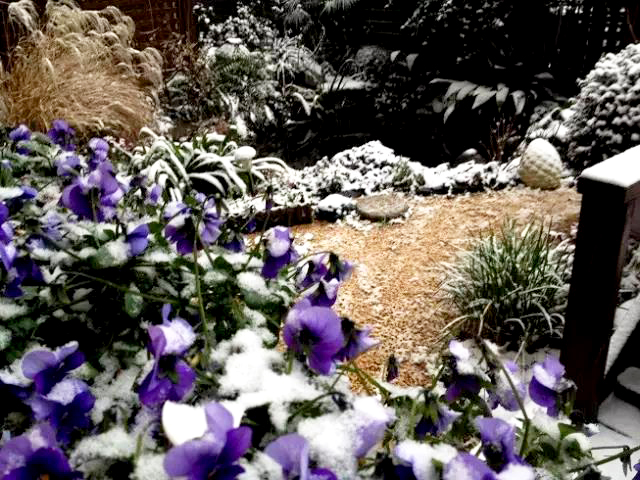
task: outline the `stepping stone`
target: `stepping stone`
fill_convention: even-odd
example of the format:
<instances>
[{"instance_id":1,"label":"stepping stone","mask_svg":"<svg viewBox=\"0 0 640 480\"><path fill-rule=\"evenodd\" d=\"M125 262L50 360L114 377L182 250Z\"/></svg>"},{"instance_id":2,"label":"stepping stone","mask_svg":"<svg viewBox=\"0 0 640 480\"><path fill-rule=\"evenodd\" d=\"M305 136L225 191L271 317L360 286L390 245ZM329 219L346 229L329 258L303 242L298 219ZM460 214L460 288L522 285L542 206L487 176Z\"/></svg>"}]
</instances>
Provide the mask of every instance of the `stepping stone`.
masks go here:
<instances>
[{"instance_id":1,"label":"stepping stone","mask_svg":"<svg viewBox=\"0 0 640 480\"><path fill-rule=\"evenodd\" d=\"M356 210L362 218L374 221L385 221L403 216L407 212L409 207L406 201L400 196L393 194L379 194L371 196L361 197L356 200Z\"/></svg>"}]
</instances>

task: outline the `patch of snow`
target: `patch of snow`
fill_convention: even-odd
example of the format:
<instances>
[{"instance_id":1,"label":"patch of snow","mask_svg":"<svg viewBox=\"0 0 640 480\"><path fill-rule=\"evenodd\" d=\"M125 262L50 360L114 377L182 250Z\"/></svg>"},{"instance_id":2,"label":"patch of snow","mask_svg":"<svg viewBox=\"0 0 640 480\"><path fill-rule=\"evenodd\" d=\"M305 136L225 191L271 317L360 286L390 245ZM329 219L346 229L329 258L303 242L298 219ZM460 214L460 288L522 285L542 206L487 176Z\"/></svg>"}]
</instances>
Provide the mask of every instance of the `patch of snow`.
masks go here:
<instances>
[{"instance_id":1,"label":"patch of snow","mask_svg":"<svg viewBox=\"0 0 640 480\"><path fill-rule=\"evenodd\" d=\"M450 445L444 444L431 445L424 443L420 443L413 440L405 440L398 444L394 450L394 455L407 464L412 465L413 472L417 480L437 480L439 476L433 461L439 462L445 465L457 455L457 450Z\"/></svg>"},{"instance_id":2,"label":"patch of snow","mask_svg":"<svg viewBox=\"0 0 640 480\"><path fill-rule=\"evenodd\" d=\"M6 298L0 298L0 320L9 320L22 315L27 314L28 310L26 306L17 304L13 301Z\"/></svg>"},{"instance_id":3,"label":"patch of snow","mask_svg":"<svg viewBox=\"0 0 640 480\"><path fill-rule=\"evenodd\" d=\"M142 454L135 464L135 467L131 478L134 480L169 480L169 476L167 475L163 465L165 455L159 454Z\"/></svg>"},{"instance_id":4,"label":"patch of snow","mask_svg":"<svg viewBox=\"0 0 640 480\"><path fill-rule=\"evenodd\" d=\"M254 292L261 296L265 297L269 297L271 294L270 290L267 287L265 279L259 274L255 272L248 271L242 272L237 275L237 279L238 285L240 289Z\"/></svg>"},{"instance_id":5,"label":"patch of snow","mask_svg":"<svg viewBox=\"0 0 640 480\"><path fill-rule=\"evenodd\" d=\"M134 456L136 448L136 439L125 431L122 427L116 427L106 432L96 435L84 437L77 445L73 451L70 459L71 463L81 468L89 461L96 459L126 459Z\"/></svg>"},{"instance_id":6,"label":"patch of snow","mask_svg":"<svg viewBox=\"0 0 640 480\"><path fill-rule=\"evenodd\" d=\"M242 329L230 340L221 342L213 353L212 360L215 364L224 365L224 372L219 378L219 395L233 400L222 402L228 409L234 412L234 417L251 408L269 404L269 413L273 424L278 431L284 431L289 417L289 405L294 402L310 400L321 394L320 390L310 383L301 366L296 363L291 374L279 373L284 367L284 360L281 353L264 347L261 335L250 329Z\"/></svg>"},{"instance_id":7,"label":"patch of snow","mask_svg":"<svg viewBox=\"0 0 640 480\"><path fill-rule=\"evenodd\" d=\"M202 437L207 432L207 424L205 410L203 406L194 406L168 401L164 403L162 410L162 424L165 434L173 445L180 445L190 440Z\"/></svg>"}]
</instances>

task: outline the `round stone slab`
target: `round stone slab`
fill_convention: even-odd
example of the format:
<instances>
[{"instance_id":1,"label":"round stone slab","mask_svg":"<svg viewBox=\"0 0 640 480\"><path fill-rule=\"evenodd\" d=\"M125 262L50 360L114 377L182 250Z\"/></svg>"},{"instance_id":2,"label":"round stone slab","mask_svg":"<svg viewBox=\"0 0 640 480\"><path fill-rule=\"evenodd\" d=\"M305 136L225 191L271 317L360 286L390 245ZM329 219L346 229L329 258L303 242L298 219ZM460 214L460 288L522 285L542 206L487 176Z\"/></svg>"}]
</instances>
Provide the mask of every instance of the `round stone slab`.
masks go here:
<instances>
[{"instance_id":1,"label":"round stone slab","mask_svg":"<svg viewBox=\"0 0 640 480\"><path fill-rule=\"evenodd\" d=\"M397 195L391 194L379 194L377 195L361 197L356 200L356 210L362 218L374 221L384 221L403 216L407 211L409 207L403 198Z\"/></svg>"}]
</instances>

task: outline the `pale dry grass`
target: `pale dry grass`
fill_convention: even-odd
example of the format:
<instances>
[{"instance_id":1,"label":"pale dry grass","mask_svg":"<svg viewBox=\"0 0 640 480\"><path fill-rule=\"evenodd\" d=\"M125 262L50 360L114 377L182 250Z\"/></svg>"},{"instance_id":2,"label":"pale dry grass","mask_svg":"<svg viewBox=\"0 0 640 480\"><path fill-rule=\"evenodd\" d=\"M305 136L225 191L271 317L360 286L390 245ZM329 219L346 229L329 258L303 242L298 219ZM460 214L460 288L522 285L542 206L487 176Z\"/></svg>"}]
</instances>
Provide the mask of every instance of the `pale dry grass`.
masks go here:
<instances>
[{"instance_id":1,"label":"pale dry grass","mask_svg":"<svg viewBox=\"0 0 640 480\"><path fill-rule=\"evenodd\" d=\"M299 242L307 232L314 235L309 243L310 251L333 250L344 258L356 263L357 267L352 279L340 289L337 311L361 325L373 325L373 335L382 341L380 347L362 356L358 363L373 375L380 376L389 355L393 353L400 359L400 375L398 382L404 385L423 385L427 379L425 363L442 348L441 336L444 326L456 316L450 304L444 302L440 289L444 279L440 264L454 259L455 255L480 233L492 226L499 227L507 216L523 222L535 217L544 216L550 219L554 230L567 233L577 219L580 197L574 189L564 188L553 191L540 191L521 187L511 190L457 196L450 198L439 196L410 198L412 213L407 222L396 224L379 224L366 233L348 226L319 222L292 228Z\"/></svg>"},{"instance_id":2,"label":"pale dry grass","mask_svg":"<svg viewBox=\"0 0 640 480\"><path fill-rule=\"evenodd\" d=\"M102 132L132 138L152 119L158 90L162 83L162 58L155 49L135 50L131 46L135 27L131 18L123 15L117 8L111 6L99 11L83 11L70 2L48 2L43 17L39 19L29 0L22 0L10 6L10 18L21 34L20 40L10 54L8 70L0 74L0 120L7 125L26 124L35 129L46 131L57 118L66 119L81 135Z\"/></svg>"}]
</instances>

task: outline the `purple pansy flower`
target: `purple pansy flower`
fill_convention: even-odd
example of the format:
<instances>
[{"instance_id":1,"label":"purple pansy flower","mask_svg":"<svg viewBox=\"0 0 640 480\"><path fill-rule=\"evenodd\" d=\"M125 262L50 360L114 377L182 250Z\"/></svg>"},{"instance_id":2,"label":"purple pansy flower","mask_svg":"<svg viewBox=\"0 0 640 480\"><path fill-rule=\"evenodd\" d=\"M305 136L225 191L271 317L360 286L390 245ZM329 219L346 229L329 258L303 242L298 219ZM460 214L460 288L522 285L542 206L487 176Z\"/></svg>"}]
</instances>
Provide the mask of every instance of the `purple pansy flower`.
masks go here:
<instances>
[{"instance_id":1,"label":"purple pansy flower","mask_svg":"<svg viewBox=\"0 0 640 480\"><path fill-rule=\"evenodd\" d=\"M487 480L496 480L495 472L481 460L472 454L466 453L460 453L450 461L446 466L443 473L443 480L457 480L466 478L470 479Z\"/></svg>"},{"instance_id":2,"label":"purple pansy flower","mask_svg":"<svg viewBox=\"0 0 640 480\"><path fill-rule=\"evenodd\" d=\"M534 471L529 465L517 463L508 465L498 473L494 472L491 468L474 455L467 453L459 453L457 456L447 463L443 473L443 480L477 479L480 480L512 480L517 478L519 480L534 480L536 476Z\"/></svg>"},{"instance_id":3,"label":"purple pansy flower","mask_svg":"<svg viewBox=\"0 0 640 480\"><path fill-rule=\"evenodd\" d=\"M82 474L72 470L68 461L64 454L56 445L55 434L49 425L43 424L35 427L29 432L9 440L0 448L0 477L9 480L26 480L35 479L68 480L82 478Z\"/></svg>"},{"instance_id":4,"label":"purple pansy flower","mask_svg":"<svg viewBox=\"0 0 640 480\"><path fill-rule=\"evenodd\" d=\"M149 332L150 342L148 347L154 358L153 368L140 385L139 396L142 403L149 407L158 407L168 400L180 401L189 393L195 380L195 372L181 357L191 346L194 342L196 337L190 324L180 317L176 317L170 321L168 319L171 309L170 305L165 305L162 310L163 324L150 327Z\"/></svg>"},{"instance_id":5,"label":"purple pansy flower","mask_svg":"<svg viewBox=\"0 0 640 480\"><path fill-rule=\"evenodd\" d=\"M38 192L35 188L25 185L14 189L11 196L5 199L5 205L8 207L9 211L17 211L21 209L26 201L34 199L37 196Z\"/></svg>"},{"instance_id":6,"label":"purple pansy flower","mask_svg":"<svg viewBox=\"0 0 640 480\"><path fill-rule=\"evenodd\" d=\"M515 453L515 428L503 420L498 418L486 417L479 417L475 419L475 424L479 431L483 446L483 453L488 464L496 471L501 471L508 463L522 463L522 459Z\"/></svg>"},{"instance_id":7,"label":"purple pansy flower","mask_svg":"<svg viewBox=\"0 0 640 480\"><path fill-rule=\"evenodd\" d=\"M304 480L338 480L334 473L327 469L321 468L309 469L309 445L306 439L298 434L292 433L280 437L270 443L265 449L265 453L276 461L281 466L284 480L293 480L297 479Z\"/></svg>"},{"instance_id":8,"label":"purple pansy flower","mask_svg":"<svg viewBox=\"0 0 640 480\"><path fill-rule=\"evenodd\" d=\"M305 297L309 299L312 305L317 306L330 307L334 305L337 299L338 290L341 284L338 279L333 279L327 282L323 279L318 283L316 288L314 289L307 295Z\"/></svg>"},{"instance_id":9,"label":"purple pansy flower","mask_svg":"<svg viewBox=\"0 0 640 480\"><path fill-rule=\"evenodd\" d=\"M395 413L392 408L385 407L376 399L372 397L360 397L353 402L353 406L355 418L354 424L356 432L355 447L354 454L356 458L361 458L367 455L370 450L383 439L387 427L395 418Z\"/></svg>"},{"instance_id":10,"label":"purple pansy flower","mask_svg":"<svg viewBox=\"0 0 640 480\"><path fill-rule=\"evenodd\" d=\"M441 404L426 394L426 400L425 410L420 419L417 423L415 429L415 434L418 439L423 439L426 435L437 436L445 432L449 427L461 414L452 410Z\"/></svg>"},{"instance_id":11,"label":"purple pansy flower","mask_svg":"<svg viewBox=\"0 0 640 480\"><path fill-rule=\"evenodd\" d=\"M396 379L399 375L399 365L397 359L393 353L388 357L385 369L386 373L385 375L385 379L387 382L391 382Z\"/></svg>"},{"instance_id":12,"label":"purple pansy flower","mask_svg":"<svg viewBox=\"0 0 640 480\"><path fill-rule=\"evenodd\" d=\"M34 260L29 255L24 255L13 259L11 268L8 275L8 279L5 290L5 296L12 298L16 298L22 296L24 292L21 287L24 285L27 286L40 285L44 284L44 279L41 270Z\"/></svg>"},{"instance_id":13,"label":"purple pansy flower","mask_svg":"<svg viewBox=\"0 0 640 480\"><path fill-rule=\"evenodd\" d=\"M559 410L558 406L560 394L565 390L570 387L571 383L564 379L565 368L555 356L548 355L542 363L537 363L532 367L533 376L529 385L529 394L532 400L537 404L547 408L547 414L554 417L558 415Z\"/></svg>"},{"instance_id":14,"label":"purple pansy flower","mask_svg":"<svg viewBox=\"0 0 640 480\"><path fill-rule=\"evenodd\" d=\"M633 469L637 472L632 479L633 480L640 480L640 462L633 466Z\"/></svg>"},{"instance_id":15,"label":"purple pansy flower","mask_svg":"<svg viewBox=\"0 0 640 480\"><path fill-rule=\"evenodd\" d=\"M496 389L489 391L489 405L491 409L495 409L499 405L510 411L517 411L519 407L516 396L504 372L500 368L494 382ZM519 370L517 364L511 360L503 364L516 388L518 394L521 399L526 398L526 385L516 377Z\"/></svg>"},{"instance_id":16,"label":"purple pansy flower","mask_svg":"<svg viewBox=\"0 0 640 480\"><path fill-rule=\"evenodd\" d=\"M345 342L341 327L341 321L337 314L329 308L312 306L307 299L302 299L293 307L287 316L283 332L283 338L288 347L296 353L305 357L309 367L319 373L326 375L331 374L335 367L334 358Z\"/></svg>"},{"instance_id":17,"label":"purple pansy flower","mask_svg":"<svg viewBox=\"0 0 640 480\"><path fill-rule=\"evenodd\" d=\"M299 290L304 290L321 281L329 271L325 263L327 256L326 254L318 254L302 264L298 271L296 284Z\"/></svg>"},{"instance_id":18,"label":"purple pansy flower","mask_svg":"<svg viewBox=\"0 0 640 480\"><path fill-rule=\"evenodd\" d=\"M95 403L95 398L90 392L88 387L83 381L73 378L66 378L55 385L47 395L35 395L26 402L31 406L36 421L48 421L56 431L57 439L64 444L68 444L74 431L78 429L87 429L91 424L89 414Z\"/></svg>"},{"instance_id":19,"label":"purple pansy flower","mask_svg":"<svg viewBox=\"0 0 640 480\"><path fill-rule=\"evenodd\" d=\"M0 260L6 272L11 271L15 260L17 256L17 250L15 246L11 243L4 244L0 242Z\"/></svg>"},{"instance_id":20,"label":"purple pansy flower","mask_svg":"<svg viewBox=\"0 0 640 480\"><path fill-rule=\"evenodd\" d=\"M164 461L164 469L172 477L178 476L185 477L190 480L206 480L210 479L227 480L233 480L245 470L236 464L237 460L245 454L251 444L252 431L249 427L233 428L233 416L220 403L212 402L205 406L205 412L207 424L207 431L203 436L174 447L166 454Z\"/></svg>"},{"instance_id":21,"label":"purple pansy flower","mask_svg":"<svg viewBox=\"0 0 640 480\"><path fill-rule=\"evenodd\" d=\"M227 234L225 240L220 242L221 246L226 249L233 252L240 253L245 251L245 244L243 236L238 232L231 231L227 231Z\"/></svg>"},{"instance_id":22,"label":"purple pansy flower","mask_svg":"<svg viewBox=\"0 0 640 480\"><path fill-rule=\"evenodd\" d=\"M149 242L148 237L150 233L148 224L143 224L131 229L130 228L126 236L126 241L129 246L130 254L132 256L136 256L142 253L147 247Z\"/></svg>"},{"instance_id":23,"label":"purple pansy flower","mask_svg":"<svg viewBox=\"0 0 640 480\"><path fill-rule=\"evenodd\" d=\"M147 203L154 206L157 205L162 195L163 190L162 186L158 184L154 184L149 190L146 199Z\"/></svg>"},{"instance_id":24,"label":"purple pansy flower","mask_svg":"<svg viewBox=\"0 0 640 480\"><path fill-rule=\"evenodd\" d=\"M279 272L283 267L296 260L298 255L293 245L293 238L289 229L285 227L277 226L267 231L265 235L266 247L266 256L262 270L262 275L269 279L276 278Z\"/></svg>"},{"instance_id":25,"label":"purple pansy flower","mask_svg":"<svg viewBox=\"0 0 640 480\"><path fill-rule=\"evenodd\" d=\"M30 140L32 135L31 132L27 126L23 124L21 124L9 133L9 137L12 141L16 143L22 141L26 141ZM26 155L30 153L30 149L26 147L22 146L16 149L17 153L21 154Z\"/></svg>"},{"instance_id":26,"label":"purple pansy flower","mask_svg":"<svg viewBox=\"0 0 640 480\"><path fill-rule=\"evenodd\" d=\"M344 345L336 354L334 358L341 361L351 361L361 354L379 345L379 341L372 338L369 335L372 329L371 327L366 327L362 329L358 328L356 324L344 316L341 320L341 327L343 335L346 341Z\"/></svg>"},{"instance_id":27,"label":"purple pansy flower","mask_svg":"<svg viewBox=\"0 0 640 480\"><path fill-rule=\"evenodd\" d=\"M54 162L57 168L57 174L61 176L68 176L72 174L79 169L81 163L79 157L73 152L63 152L56 158L55 162Z\"/></svg>"},{"instance_id":28,"label":"purple pansy flower","mask_svg":"<svg viewBox=\"0 0 640 480\"><path fill-rule=\"evenodd\" d=\"M91 154L89 162L89 169L95 169L98 165L98 164L106 160L108 156L109 148L109 144L104 139L100 138L92 138L89 142L88 146L91 151Z\"/></svg>"},{"instance_id":29,"label":"purple pansy flower","mask_svg":"<svg viewBox=\"0 0 640 480\"><path fill-rule=\"evenodd\" d=\"M46 133L52 142L60 146L63 150L70 151L75 150L75 144L73 143L75 131L66 121L59 119L53 121L52 128Z\"/></svg>"},{"instance_id":30,"label":"purple pansy flower","mask_svg":"<svg viewBox=\"0 0 640 480\"><path fill-rule=\"evenodd\" d=\"M49 393L53 386L59 382L71 371L77 368L84 363L85 358L82 352L78 351L78 342L73 341L53 351L46 349L40 349L31 351L24 356L21 363L23 375L27 378L34 381L36 392L43 395Z\"/></svg>"},{"instance_id":31,"label":"purple pansy flower","mask_svg":"<svg viewBox=\"0 0 640 480\"><path fill-rule=\"evenodd\" d=\"M124 194L124 189L115 177L113 166L106 160L86 177L76 177L71 185L65 188L60 199L60 203L71 210L82 219L102 222L111 218L115 215L115 207Z\"/></svg>"},{"instance_id":32,"label":"purple pansy flower","mask_svg":"<svg viewBox=\"0 0 640 480\"><path fill-rule=\"evenodd\" d=\"M341 283L342 283L349 279L353 270L353 264L350 262L341 260L335 253L331 253L329 257L329 270L326 276L325 275L325 280L329 281L333 279L337 279Z\"/></svg>"},{"instance_id":33,"label":"purple pansy flower","mask_svg":"<svg viewBox=\"0 0 640 480\"><path fill-rule=\"evenodd\" d=\"M6 244L12 240L13 236L13 229L9 221L9 210L8 206L4 203L0 201L0 242Z\"/></svg>"},{"instance_id":34,"label":"purple pansy flower","mask_svg":"<svg viewBox=\"0 0 640 480\"><path fill-rule=\"evenodd\" d=\"M175 243L178 253L183 254L188 254L193 252L194 246L199 250L205 246L211 245L217 240L221 233L220 227L224 222L219 218L217 210L212 202L206 202L203 206L202 218L198 224L198 231L196 236L196 225L197 219L192 215L192 210L183 203L179 202L171 202L167 207L164 214L164 219L170 219L164 231L165 235L170 242Z\"/></svg>"},{"instance_id":35,"label":"purple pansy flower","mask_svg":"<svg viewBox=\"0 0 640 480\"><path fill-rule=\"evenodd\" d=\"M448 381L447 390L444 396L448 402L452 402L465 395L476 395L480 390L481 384L475 368L471 360L471 353L462 343L456 340L452 340L449 345L449 349L451 354L451 375Z\"/></svg>"}]
</instances>

